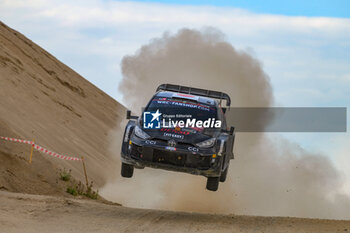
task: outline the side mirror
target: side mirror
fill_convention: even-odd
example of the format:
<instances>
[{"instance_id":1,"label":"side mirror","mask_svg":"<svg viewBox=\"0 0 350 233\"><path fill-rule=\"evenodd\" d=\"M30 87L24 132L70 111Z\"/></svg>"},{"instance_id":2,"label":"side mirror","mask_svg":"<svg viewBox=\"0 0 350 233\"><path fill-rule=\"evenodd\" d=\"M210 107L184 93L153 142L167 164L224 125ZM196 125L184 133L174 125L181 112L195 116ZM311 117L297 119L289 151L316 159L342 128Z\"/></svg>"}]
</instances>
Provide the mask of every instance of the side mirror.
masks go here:
<instances>
[{"instance_id":1,"label":"side mirror","mask_svg":"<svg viewBox=\"0 0 350 233\"><path fill-rule=\"evenodd\" d=\"M229 134L232 135L234 134L235 127L231 126L230 129Z\"/></svg>"},{"instance_id":2,"label":"side mirror","mask_svg":"<svg viewBox=\"0 0 350 233\"><path fill-rule=\"evenodd\" d=\"M131 111L129 110L127 110L126 119L138 119L138 116L133 116L131 115Z\"/></svg>"}]
</instances>

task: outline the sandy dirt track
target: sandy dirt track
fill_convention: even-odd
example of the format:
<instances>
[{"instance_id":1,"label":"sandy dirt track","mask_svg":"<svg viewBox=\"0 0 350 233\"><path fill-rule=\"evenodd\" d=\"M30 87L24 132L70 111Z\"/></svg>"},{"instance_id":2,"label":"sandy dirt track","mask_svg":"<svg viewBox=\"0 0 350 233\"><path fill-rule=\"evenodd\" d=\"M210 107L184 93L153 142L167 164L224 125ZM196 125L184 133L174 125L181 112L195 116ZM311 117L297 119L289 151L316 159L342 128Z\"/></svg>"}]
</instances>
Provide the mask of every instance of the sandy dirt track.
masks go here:
<instances>
[{"instance_id":1,"label":"sandy dirt track","mask_svg":"<svg viewBox=\"0 0 350 233\"><path fill-rule=\"evenodd\" d=\"M187 232L279 232L287 233L290 232L345 232L350 231L350 221L343 221L311 219L272 217L262 217L223 215L214 215L191 213L135 209L96 202L96 201L58 197L23 194L0 191L0 218L1 232L13 233L18 232L34 233L47 232L63 233L78 232Z\"/></svg>"}]
</instances>

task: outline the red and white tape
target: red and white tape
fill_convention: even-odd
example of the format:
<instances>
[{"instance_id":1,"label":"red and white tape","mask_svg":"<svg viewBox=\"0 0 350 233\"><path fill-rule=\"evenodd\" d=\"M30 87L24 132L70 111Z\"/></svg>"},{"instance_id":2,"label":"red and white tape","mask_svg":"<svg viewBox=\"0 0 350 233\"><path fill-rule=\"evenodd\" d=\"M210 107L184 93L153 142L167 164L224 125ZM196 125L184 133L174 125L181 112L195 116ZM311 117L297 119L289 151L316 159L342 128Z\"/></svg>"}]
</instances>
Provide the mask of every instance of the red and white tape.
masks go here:
<instances>
[{"instance_id":1,"label":"red and white tape","mask_svg":"<svg viewBox=\"0 0 350 233\"><path fill-rule=\"evenodd\" d=\"M63 155L58 154L54 152L48 150L38 145L34 144L34 149L36 149L37 150L45 153L55 157L58 158L65 160L81 161L80 160L82 159L75 157L71 157Z\"/></svg>"},{"instance_id":2,"label":"red and white tape","mask_svg":"<svg viewBox=\"0 0 350 233\"><path fill-rule=\"evenodd\" d=\"M13 138L5 137L0 136L0 140L1 139L9 141L22 143L27 144L31 144L29 145L35 144L31 141L18 139Z\"/></svg>"},{"instance_id":3,"label":"red and white tape","mask_svg":"<svg viewBox=\"0 0 350 233\"><path fill-rule=\"evenodd\" d=\"M12 138L6 137L4 137L0 136L0 140L1 139L8 141L17 142L31 145L37 150L45 153L60 159L67 160L76 161L80 161L83 159L76 157L72 157L58 154L54 152L48 150L36 144L32 141L25 140Z\"/></svg>"}]
</instances>

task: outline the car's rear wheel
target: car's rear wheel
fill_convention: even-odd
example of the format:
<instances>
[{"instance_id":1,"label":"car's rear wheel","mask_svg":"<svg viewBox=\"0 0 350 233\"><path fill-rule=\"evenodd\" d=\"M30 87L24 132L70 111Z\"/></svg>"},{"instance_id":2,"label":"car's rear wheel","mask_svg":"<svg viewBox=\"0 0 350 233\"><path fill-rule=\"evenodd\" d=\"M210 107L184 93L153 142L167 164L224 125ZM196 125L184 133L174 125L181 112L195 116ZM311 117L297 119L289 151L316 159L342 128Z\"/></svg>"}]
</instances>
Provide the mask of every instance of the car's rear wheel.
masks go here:
<instances>
[{"instance_id":1,"label":"car's rear wheel","mask_svg":"<svg viewBox=\"0 0 350 233\"><path fill-rule=\"evenodd\" d=\"M229 163L223 172L222 171L220 178L220 182L225 182L227 177L228 170L229 166Z\"/></svg>"},{"instance_id":2,"label":"car's rear wheel","mask_svg":"<svg viewBox=\"0 0 350 233\"><path fill-rule=\"evenodd\" d=\"M217 191L219 185L219 181L220 177L208 177L207 179L207 183L206 188L211 191Z\"/></svg>"},{"instance_id":3,"label":"car's rear wheel","mask_svg":"<svg viewBox=\"0 0 350 233\"><path fill-rule=\"evenodd\" d=\"M133 175L134 167L131 165L124 163L122 163L121 172L122 177L131 178Z\"/></svg>"}]
</instances>

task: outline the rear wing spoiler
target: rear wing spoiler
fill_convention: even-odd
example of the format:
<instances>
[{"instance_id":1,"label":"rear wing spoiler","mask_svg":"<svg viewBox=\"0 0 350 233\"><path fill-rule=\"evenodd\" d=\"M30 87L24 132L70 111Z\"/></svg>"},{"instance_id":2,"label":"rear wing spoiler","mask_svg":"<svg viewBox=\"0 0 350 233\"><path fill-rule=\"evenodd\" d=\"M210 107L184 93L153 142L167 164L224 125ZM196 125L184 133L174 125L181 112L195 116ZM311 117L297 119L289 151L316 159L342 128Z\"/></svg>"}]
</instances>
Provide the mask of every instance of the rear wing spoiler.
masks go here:
<instances>
[{"instance_id":1,"label":"rear wing spoiler","mask_svg":"<svg viewBox=\"0 0 350 233\"><path fill-rule=\"evenodd\" d=\"M229 95L225 93L216 91L202 89L189 87L171 84L161 84L156 90L157 92L161 90L168 91L176 92L180 93L198 95L196 96L201 96L213 98L222 100L226 100L226 106L230 107L231 101Z\"/></svg>"}]
</instances>

